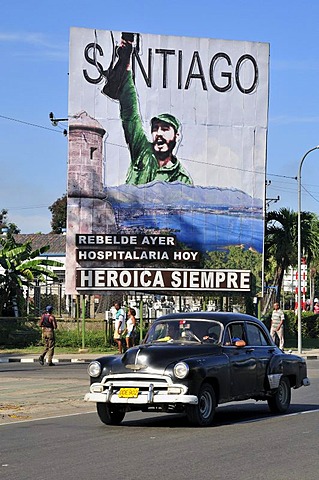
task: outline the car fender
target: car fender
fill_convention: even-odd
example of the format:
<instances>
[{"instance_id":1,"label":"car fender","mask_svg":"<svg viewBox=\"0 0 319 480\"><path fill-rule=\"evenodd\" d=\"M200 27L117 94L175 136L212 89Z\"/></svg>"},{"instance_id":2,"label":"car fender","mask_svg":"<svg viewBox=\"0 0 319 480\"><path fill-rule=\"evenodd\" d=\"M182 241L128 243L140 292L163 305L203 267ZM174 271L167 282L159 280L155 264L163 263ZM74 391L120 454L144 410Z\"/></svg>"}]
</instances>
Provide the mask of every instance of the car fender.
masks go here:
<instances>
[{"instance_id":1,"label":"car fender","mask_svg":"<svg viewBox=\"0 0 319 480\"><path fill-rule=\"evenodd\" d=\"M229 360L227 356L223 354L222 355L216 354L218 355L213 355L204 359L203 358L193 357L186 358L179 360L188 364L190 371L188 377L181 382L188 386L190 394L197 395L203 382L206 381L214 386L217 391L215 392L218 397L221 395L223 399L229 395L228 388L227 386L227 392L223 391L226 385L229 386L230 381L229 364ZM174 362L167 366L165 373L172 375L174 366L175 366L176 362ZM222 391L219 391L221 387Z\"/></svg>"},{"instance_id":2,"label":"car fender","mask_svg":"<svg viewBox=\"0 0 319 480\"><path fill-rule=\"evenodd\" d=\"M278 388L280 380L284 372L283 371L283 361L282 354L277 354L275 353L271 358L267 367L266 372L267 377L270 389L273 389Z\"/></svg>"},{"instance_id":3,"label":"car fender","mask_svg":"<svg viewBox=\"0 0 319 480\"><path fill-rule=\"evenodd\" d=\"M274 354L271 358L267 370L267 375L269 383L271 389L278 387L281 377L284 376L289 378L291 386L297 388L304 385L306 386L310 384L309 380L307 377L307 369L306 362L303 358L296 355L287 354L283 353Z\"/></svg>"}]
</instances>

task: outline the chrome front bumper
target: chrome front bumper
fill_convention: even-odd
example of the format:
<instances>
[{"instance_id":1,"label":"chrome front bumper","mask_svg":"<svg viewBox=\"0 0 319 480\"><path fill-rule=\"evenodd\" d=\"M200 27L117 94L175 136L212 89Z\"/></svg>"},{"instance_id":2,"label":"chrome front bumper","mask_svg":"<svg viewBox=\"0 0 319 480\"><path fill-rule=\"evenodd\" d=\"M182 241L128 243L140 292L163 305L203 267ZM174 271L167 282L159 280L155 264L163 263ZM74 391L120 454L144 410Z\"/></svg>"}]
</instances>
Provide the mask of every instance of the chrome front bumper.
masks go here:
<instances>
[{"instance_id":1,"label":"chrome front bumper","mask_svg":"<svg viewBox=\"0 0 319 480\"><path fill-rule=\"evenodd\" d=\"M84 400L99 403L126 404L143 405L166 404L198 404L198 400L197 396L187 394L187 389L186 385L173 383L171 378L167 376L157 375L142 375L144 376L134 374L124 375L117 375L104 377L101 382L91 384L90 388L90 392L85 395ZM138 397L123 398L118 395L120 388L139 388Z\"/></svg>"},{"instance_id":2,"label":"chrome front bumper","mask_svg":"<svg viewBox=\"0 0 319 480\"><path fill-rule=\"evenodd\" d=\"M108 400L107 394L103 393L87 393L84 398L85 401L100 403L125 404L145 405L158 404L174 404L178 403L183 404L194 404L194 405L198 403L198 397L191 395L154 395L151 401L146 394L141 394L136 398L121 398L116 394L111 395Z\"/></svg>"}]
</instances>

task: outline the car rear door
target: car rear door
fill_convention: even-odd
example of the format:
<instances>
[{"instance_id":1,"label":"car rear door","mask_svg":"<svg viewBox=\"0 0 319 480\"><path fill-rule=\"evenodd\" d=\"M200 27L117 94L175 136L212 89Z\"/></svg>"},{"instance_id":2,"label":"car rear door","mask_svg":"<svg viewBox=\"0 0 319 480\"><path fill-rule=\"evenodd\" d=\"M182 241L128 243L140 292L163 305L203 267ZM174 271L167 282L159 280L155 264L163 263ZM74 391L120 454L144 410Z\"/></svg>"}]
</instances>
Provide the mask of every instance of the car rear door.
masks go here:
<instances>
[{"instance_id":1,"label":"car rear door","mask_svg":"<svg viewBox=\"0 0 319 480\"><path fill-rule=\"evenodd\" d=\"M266 336L262 329L257 325L253 323L247 322L246 325L247 338L248 344L253 350L253 354L256 361L256 393L263 392L265 388L265 384L267 367L269 363L270 359L274 353L275 347Z\"/></svg>"},{"instance_id":2,"label":"car rear door","mask_svg":"<svg viewBox=\"0 0 319 480\"><path fill-rule=\"evenodd\" d=\"M235 321L226 326L223 345L224 353L228 356L230 372L230 393L232 399L241 398L248 398L256 391L257 377L257 364L254 349L247 345L243 347L234 346L237 340L243 340L247 343L247 337L245 327L245 322Z\"/></svg>"}]
</instances>

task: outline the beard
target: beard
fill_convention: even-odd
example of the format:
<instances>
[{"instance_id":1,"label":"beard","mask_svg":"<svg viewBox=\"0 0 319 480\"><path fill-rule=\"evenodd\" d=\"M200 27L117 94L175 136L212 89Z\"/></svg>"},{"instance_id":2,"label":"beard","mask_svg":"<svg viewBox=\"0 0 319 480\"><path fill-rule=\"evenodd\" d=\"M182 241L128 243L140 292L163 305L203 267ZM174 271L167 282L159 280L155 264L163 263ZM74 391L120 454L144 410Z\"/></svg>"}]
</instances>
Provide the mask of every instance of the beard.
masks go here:
<instances>
[{"instance_id":1,"label":"beard","mask_svg":"<svg viewBox=\"0 0 319 480\"><path fill-rule=\"evenodd\" d=\"M158 138L152 145L154 156L159 160L164 160L168 157L171 156L174 149L176 145L176 139L171 140L167 142L163 142L167 144L167 150L165 151L159 150L161 151L155 150L155 147L159 139L160 140L162 144L163 143L161 138Z\"/></svg>"}]
</instances>

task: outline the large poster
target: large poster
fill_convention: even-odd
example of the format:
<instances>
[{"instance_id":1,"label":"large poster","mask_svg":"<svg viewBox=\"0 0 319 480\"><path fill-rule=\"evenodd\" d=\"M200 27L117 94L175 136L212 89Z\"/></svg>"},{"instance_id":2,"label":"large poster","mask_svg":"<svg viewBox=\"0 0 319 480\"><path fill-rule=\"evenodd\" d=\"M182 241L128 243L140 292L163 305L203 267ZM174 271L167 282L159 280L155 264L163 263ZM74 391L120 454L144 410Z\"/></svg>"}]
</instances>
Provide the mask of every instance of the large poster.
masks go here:
<instances>
[{"instance_id":1,"label":"large poster","mask_svg":"<svg viewBox=\"0 0 319 480\"><path fill-rule=\"evenodd\" d=\"M250 269L252 264L257 272L262 270L268 97L269 45L264 43L153 35L133 32L117 32L72 28L70 39L68 214L67 243L67 290L73 294L81 289L81 270L85 279L89 268L144 267L136 256L127 263L118 261L125 256L115 254L118 244L104 245L102 249L114 251L111 255L93 253L102 246L85 246L89 253L77 252L76 234L114 234L118 240L121 235L174 235L174 250L188 251L201 255L197 268ZM160 256L152 255L145 267L156 267ZM152 251L164 251L154 245Z\"/></svg>"}]
</instances>

